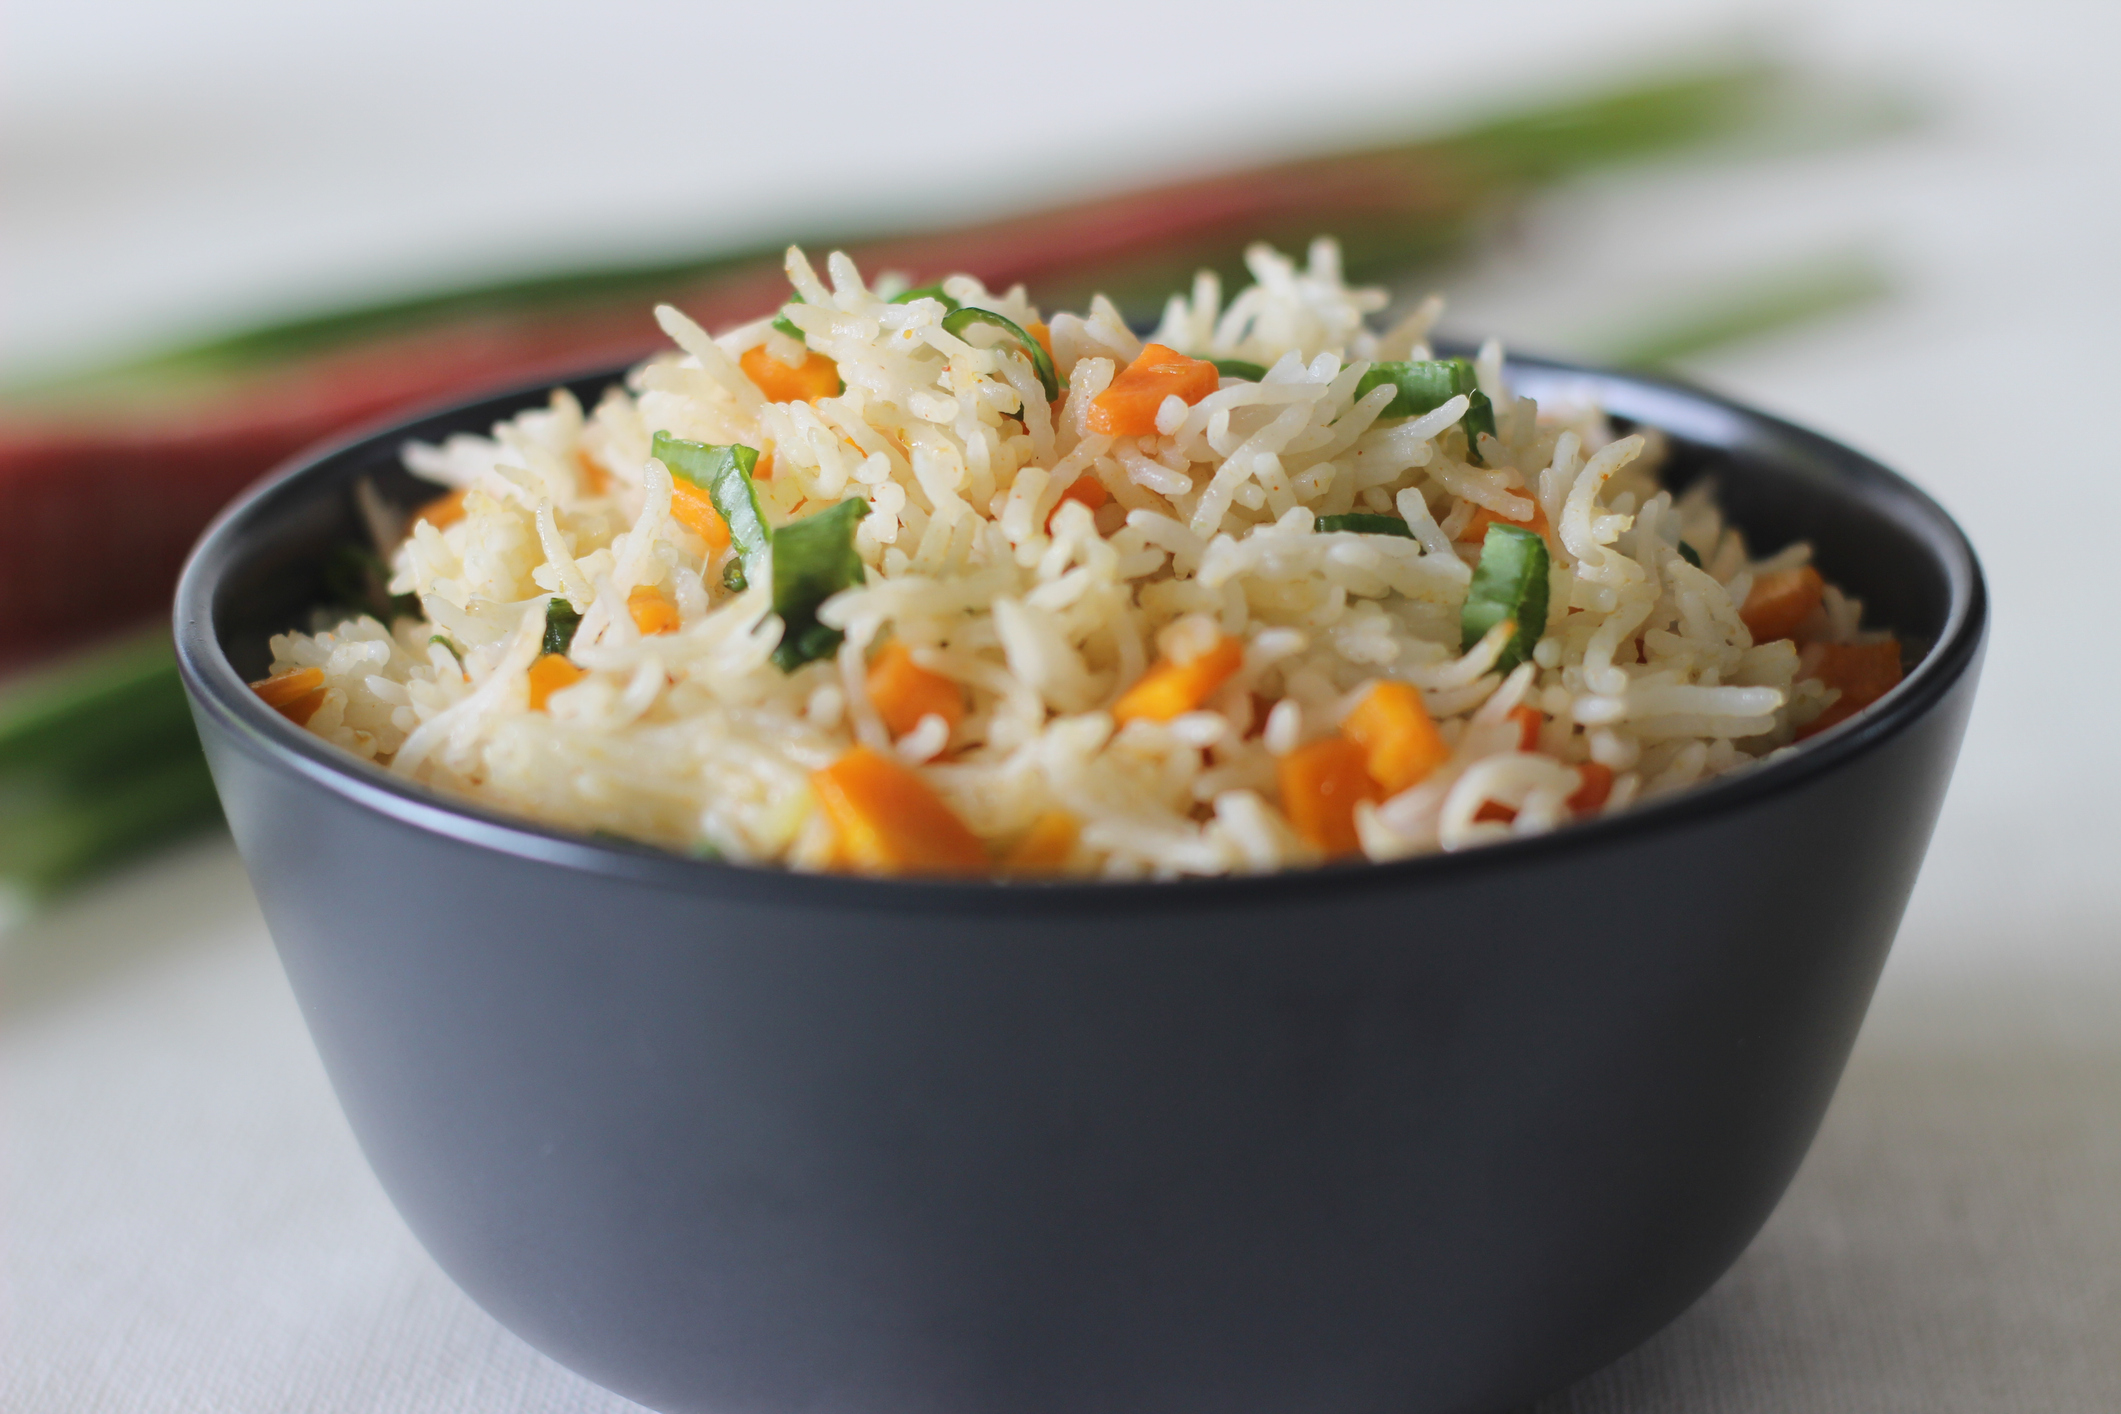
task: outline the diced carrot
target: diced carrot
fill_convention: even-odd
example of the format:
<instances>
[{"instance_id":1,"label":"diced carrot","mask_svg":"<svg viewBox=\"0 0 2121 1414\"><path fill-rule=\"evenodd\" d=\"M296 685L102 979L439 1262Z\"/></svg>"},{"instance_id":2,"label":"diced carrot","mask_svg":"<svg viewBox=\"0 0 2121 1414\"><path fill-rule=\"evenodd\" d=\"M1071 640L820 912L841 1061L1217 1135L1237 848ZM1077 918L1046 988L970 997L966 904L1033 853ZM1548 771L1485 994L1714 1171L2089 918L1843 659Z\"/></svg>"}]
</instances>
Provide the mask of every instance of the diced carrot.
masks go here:
<instances>
[{"instance_id":1,"label":"diced carrot","mask_svg":"<svg viewBox=\"0 0 2121 1414\"><path fill-rule=\"evenodd\" d=\"M1176 395L1191 405L1218 389L1220 376L1212 362L1194 359L1156 343L1146 345L1135 361L1117 375L1109 387L1093 399L1085 421L1091 431L1112 436L1142 436L1155 434L1157 413L1167 396Z\"/></svg>"},{"instance_id":2,"label":"diced carrot","mask_svg":"<svg viewBox=\"0 0 2121 1414\"><path fill-rule=\"evenodd\" d=\"M612 478L602 465L584 448L577 448L575 459L583 475L585 488L590 495L603 495L609 488Z\"/></svg>"},{"instance_id":3,"label":"diced carrot","mask_svg":"<svg viewBox=\"0 0 2121 1414\"><path fill-rule=\"evenodd\" d=\"M673 477L671 512L676 520L701 536L713 554L719 554L729 548L731 539L728 527L705 490L682 477Z\"/></svg>"},{"instance_id":4,"label":"diced carrot","mask_svg":"<svg viewBox=\"0 0 2121 1414\"><path fill-rule=\"evenodd\" d=\"M1821 601L1825 582L1816 569L1807 565L1798 568L1764 575L1755 581L1739 614L1757 644L1790 637Z\"/></svg>"},{"instance_id":5,"label":"diced carrot","mask_svg":"<svg viewBox=\"0 0 2121 1414\"><path fill-rule=\"evenodd\" d=\"M1342 725L1343 734L1364 748L1368 773L1387 793L1396 794L1422 781L1450 754L1418 690L1403 682L1379 681L1364 695Z\"/></svg>"},{"instance_id":6,"label":"diced carrot","mask_svg":"<svg viewBox=\"0 0 2121 1414\"><path fill-rule=\"evenodd\" d=\"M268 706L278 710L322 687L325 676L321 668L311 667L289 670L251 684L252 689Z\"/></svg>"},{"instance_id":7,"label":"diced carrot","mask_svg":"<svg viewBox=\"0 0 2121 1414\"><path fill-rule=\"evenodd\" d=\"M895 640L882 646L870 664L866 681L870 701L894 738L912 732L927 715L940 716L954 732L967 713L963 690L956 681L918 665L908 645Z\"/></svg>"},{"instance_id":8,"label":"diced carrot","mask_svg":"<svg viewBox=\"0 0 2121 1414\"><path fill-rule=\"evenodd\" d=\"M1049 327L1043 321L1033 320L1026 323L1023 327L1035 340L1050 360L1053 356L1053 351Z\"/></svg>"},{"instance_id":9,"label":"diced carrot","mask_svg":"<svg viewBox=\"0 0 2121 1414\"><path fill-rule=\"evenodd\" d=\"M746 351L739 359L740 369L772 403L814 402L823 397L835 396L841 391L842 383L834 360L814 352L808 353L802 365L791 367L772 354L766 345L760 344Z\"/></svg>"},{"instance_id":10,"label":"diced carrot","mask_svg":"<svg viewBox=\"0 0 2121 1414\"><path fill-rule=\"evenodd\" d=\"M760 454L750 474L754 481L770 480L773 476L775 464L774 448L767 447Z\"/></svg>"},{"instance_id":11,"label":"diced carrot","mask_svg":"<svg viewBox=\"0 0 2121 1414\"><path fill-rule=\"evenodd\" d=\"M1198 708L1243 665L1243 643L1234 637L1224 636L1210 650L1183 664L1161 659L1119 699L1112 710L1115 720L1121 724L1138 719L1165 722Z\"/></svg>"},{"instance_id":12,"label":"diced carrot","mask_svg":"<svg viewBox=\"0 0 2121 1414\"><path fill-rule=\"evenodd\" d=\"M1012 872L1039 873L1055 872L1063 867L1073 853L1080 833L1080 825L1073 815L1063 810L1051 810L1041 815L1022 839L1007 853L1002 862L1003 869Z\"/></svg>"},{"instance_id":13,"label":"diced carrot","mask_svg":"<svg viewBox=\"0 0 2121 1414\"><path fill-rule=\"evenodd\" d=\"M1842 693L1822 714L1797 732L1799 740L1814 735L1853 716L1897 685L1902 677L1901 648L1896 638L1862 644L1819 643L1808 645L1800 652L1799 678L1813 677Z\"/></svg>"},{"instance_id":14,"label":"diced carrot","mask_svg":"<svg viewBox=\"0 0 2121 1414\"><path fill-rule=\"evenodd\" d=\"M1054 517L1058 514L1061 502L1073 500L1081 503L1094 512L1110 501L1110 492L1100 479L1092 473L1087 472L1080 476L1061 493L1060 500L1049 514L1046 521L1046 529L1050 534Z\"/></svg>"},{"instance_id":15,"label":"diced carrot","mask_svg":"<svg viewBox=\"0 0 2121 1414\"><path fill-rule=\"evenodd\" d=\"M629 595L627 605L629 613L638 630L645 636L674 632L682 625L677 607L668 595L656 587L643 585L633 589Z\"/></svg>"},{"instance_id":16,"label":"diced carrot","mask_svg":"<svg viewBox=\"0 0 2121 1414\"><path fill-rule=\"evenodd\" d=\"M466 512L464 502L468 493L466 488L459 488L424 504L415 512L414 521L425 520L438 530L446 528L464 518Z\"/></svg>"},{"instance_id":17,"label":"diced carrot","mask_svg":"<svg viewBox=\"0 0 2121 1414\"><path fill-rule=\"evenodd\" d=\"M1574 813L1583 814L1594 812L1604 805L1610 794L1616 773L1609 767L1594 761L1587 761L1579 767L1579 788L1568 797L1567 804Z\"/></svg>"},{"instance_id":18,"label":"diced carrot","mask_svg":"<svg viewBox=\"0 0 2121 1414\"><path fill-rule=\"evenodd\" d=\"M533 711L544 711L552 694L579 681L587 675L562 653L547 653L536 660L528 670L529 708Z\"/></svg>"},{"instance_id":19,"label":"diced carrot","mask_svg":"<svg viewBox=\"0 0 2121 1414\"><path fill-rule=\"evenodd\" d=\"M1369 772L1365 747L1345 737L1336 736L1318 739L1279 758L1278 773L1283 811L1299 834L1330 857L1354 853L1361 847L1354 820L1355 807L1360 801L1381 799L1382 791Z\"/></svg>"},{"instance_id":20,"label":"diced carrot","mask_svg":"<svg viewBox=\"0 0 2121 1414\"><path fill-rule=\"evenodd\" d=\"M1511 524L1530 529L1551 542L1554 535L1543 506L1535 499L1530 497L1534 509L1530 518L1522 521L1513 521L1496 513L1484 506L1476 506L1472 515L1455 537L1459 543L1479 544L1485 540L1487 529L1492 523Z\"/></svg>"},{"instance_id":21,"label":"diced carrot","mask_svg":"<svg viewBox=\"0 0 2121 1414\"><path fill-rule=\"evenodd\" d=\"M893 759L861 746L811 776L812 788L835 832L836 857L860 871L893 874L977 874L987 868L986 852L979 839L916 772Z\"/></svg>"},{"instance_id":22,"label":"diced carrot","mask_svg":"<svg viewBox=\"0 0 2121 1414\"><path fill-rule=\"evenodd\" d=\"M1497 822L1506 824L1513 823L1518 813L1515 808L1493 801L1486 801L1480 806L1474 817L1477 822Z\"/></svg>"},{"instance_id":23,"label":"diced carrot","mask_svg":"<svg viewBox=\"0 0 2121 1414\"><path fill-rule=\"evenodd\" d=\"M1520 730L1519 751L1530 752L1536 750L1539 734L1544 722L1544 714L1535 708L1527 706L1520 706L1507 713L1508 718L1519 725Z\"/></svg>"}]
</instances>

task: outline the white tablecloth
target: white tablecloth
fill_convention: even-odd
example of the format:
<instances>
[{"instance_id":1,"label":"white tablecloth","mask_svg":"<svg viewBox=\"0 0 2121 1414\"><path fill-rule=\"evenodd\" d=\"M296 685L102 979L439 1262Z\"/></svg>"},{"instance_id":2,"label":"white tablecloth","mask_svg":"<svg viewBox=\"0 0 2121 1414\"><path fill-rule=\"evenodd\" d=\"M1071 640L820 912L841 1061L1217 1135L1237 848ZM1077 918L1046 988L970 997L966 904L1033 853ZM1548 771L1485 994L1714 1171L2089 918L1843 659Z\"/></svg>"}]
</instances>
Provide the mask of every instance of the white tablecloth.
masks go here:
<instances>
[{"instance_id":1,"label":"white tablecloth","mask_svg":"<svg viewBox=\"0 0 2121 1414\"><path fill-rule=\"evenodd\" d=\"M1889 249L1906 277L1894 305L1700 366L1701 376L1863 445L1926 484L1967 523L1993 577L1996 631L1964 761L1893 961L1815 1150L1761 1238L1706 1300L1648 1346L1544 1407L1574 1413L2121 1411L2121 822L2121 760L2110 547L2121 489L2106 413L2120 384L2114 166L2121 114L2108 9L2037 0L1986 16L1883 0L1781 14L1816 61L1911 76L1939 109L1925 133L1842 155L1789 155L1680 183L1645 174L1559 197L1529 220L1507 265L1459 290L1460 324L1553 344L1594 315L1747 261L1862 238ZM231 849L210 839L106 882L0 939L0 1409L48 1414L603 1410L629 1408L530 1352L459 1296L407 1236L365 1169L325 1085ZM651 119L702 112L656 73L725 52L786 55L800 38L641 4L599 6L600 21L407 4L358 22L241 0L182 7L46 6L11 17L0 103L11 366L44 348L97 346L211 310L390 278L432 262L733 230L797 203L759 149L653 152ZM1140 169L1215 140L1125 140L1224 102L1244 144L1278 141L1273 114L1374 115L1475 90L1524 54L1539 75L1623 52L1676 3L1374 6L1339 28L1375 36L1349 56L1311 28L1232 16L1198 41L1209 81L1165 83L1103 55L1101 33L1136 15L1135 34L1182 35L1178 13L1101 1L1038 28L1039 73L1079 72L1104 103L1056 133L1055 162L1079 175L1103 158ZM859 114L830 96L774 112L787 142L845 139L826 164L870 194L971 153L1006 173L1009 135L946 132L915 109ZM780 68L714 69L726 112L782 102ZM905 26L995 11L936 2L908 8L877 56L920 56ZM529 152L570 162L559 202L526 190ZM362 66L411 45L424 57L377 82ZM858 63L872 49L824 34L831 62Z\"/></svg>"}]
</instances>

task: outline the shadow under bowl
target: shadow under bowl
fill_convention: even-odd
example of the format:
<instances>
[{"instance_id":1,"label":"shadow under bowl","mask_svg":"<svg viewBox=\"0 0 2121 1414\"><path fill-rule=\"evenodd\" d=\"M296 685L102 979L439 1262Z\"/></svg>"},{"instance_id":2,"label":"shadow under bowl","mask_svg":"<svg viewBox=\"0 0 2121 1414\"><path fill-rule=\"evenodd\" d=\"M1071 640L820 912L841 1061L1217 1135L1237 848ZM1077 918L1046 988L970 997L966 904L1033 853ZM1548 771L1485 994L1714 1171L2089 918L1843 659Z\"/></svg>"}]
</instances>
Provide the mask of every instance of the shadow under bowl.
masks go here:
<instances>
[{"instance_id":1,"label":"shadow under bowl","mask_svg":"<svg viewBox=\"0 0 2121 1414\"><path fill-rule=\"evenodd\" d=\"M896 1414L1499 1410L1523 1403L1616 1357L1668 1322L1722 1274L1766 1219L1808 1147L1845 1062L1927 846L1972 700L1987 617L1982 575L1965 537L1927 496L1859 454L1778 420L1679 385L1519 359L1515 386L1542 401L1579 395L1674 439L1673 481L1714 474L1727 512L1760 547L1809 538L1825 571L1923 654L1889 698L1789 755L1616 816L1454 856L1178 883L888 881L733 867L557 832L409 786L284 722L244 686L268 666L267 636L308 622L329 548L361 539L357 482L406 507L434 493L399 466L401 444L475 431L545 399L543 386L435 414L304 457L222 515L186 568L175 611L182 672L228 816L312 1035L364 1153L410 1228L463 1290L523 1339L601 1384L660 1410ZM576 381L586 403L619 375Z\"/></svg>"}]
</instances>

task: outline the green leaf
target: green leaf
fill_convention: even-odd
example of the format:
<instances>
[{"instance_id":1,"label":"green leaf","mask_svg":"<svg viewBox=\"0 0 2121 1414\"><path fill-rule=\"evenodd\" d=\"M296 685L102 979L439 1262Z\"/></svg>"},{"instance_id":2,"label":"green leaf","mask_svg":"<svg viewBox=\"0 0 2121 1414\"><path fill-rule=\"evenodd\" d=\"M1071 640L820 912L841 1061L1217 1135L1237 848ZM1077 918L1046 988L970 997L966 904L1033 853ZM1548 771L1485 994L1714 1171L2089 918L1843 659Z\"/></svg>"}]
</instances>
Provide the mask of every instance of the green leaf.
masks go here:
<instances>
[{"instance_id":1,"label":"green leaf","mask_svg":"<svg viewBox=\"0 0 2121 1414\"><path fill-rule=\"evenodd\" d=\"M1461 651L1470 651L1498 624L1511 621L1516 627L1494 669L1505 675L1529 657L1545 628L1548 607L1549 559L1544 540L1533 531L1503 522L1490 523L1461 617L1462 636Z\"/></svg>"},{"instance_id":2,"label":"green leaf","mask_svg":"<svg viewBox=\"0 0 2121 1414\"><path fill-rule=\"evenodd\" d=\"M725 446L691 442L660 431L653 437L652 454L673 473L703 488L728 527L746 577L758 574L773 539L751 477L759 456L758 450L740 444Z\"/></svg>"},{"instance_id":3,"label":"green leaf","mask_svg":"<svg viewBox=\"0 0 2121 1414\"><path fill-rule=\"evenodd\" d=\"M542 648L544 654L566 654L583 616L568 600L555 595L548 601L545 633Z\"/></svg>"},{"instance_id":4,"label":"green leaf","mask_svg":"<svg viewBox=\"0 0 2121 1414\"><path fill-rule=\"evenodd\" d=\"M1053 364L1042 346L1017 324L996 312L975 308L960 308L947 315L941 323L945 332L962 337L965 330L975 323L984 324L1000 329L1015 340L1032 363L1049 404L1060 397L1059 380Z\"/></svg>"},{"instance_id":5,"label":"green leaf","mask_svg":"<svg viewBox=\"0 0 2121 1414\"><path fill-rule=\"evenodd\" d=\"M1258 382L1263 380L1268 370L1264 366L1248 361L1233 359L1212 360L1213 365L1222 377Z\"/></svg>"},{"instance_id":6,"label":"green leaf","mask_svg":"<svg viewBox=\"0 0 2121 1414\"><path fill-rule=\"evenodd\" d=\"M1415 539L1412 531L1403 518L1393 515L1353 513L1319 517L1314 525L1316 533L1354 533L1390 535Z\"/></svg>"},{"instance_id":7,"label":"green leaf","mask_svg":"<svg viewBox=\"0 0 2121 1414\"><path fill-rule=\"evenodd\" d=\"M772 660L786 672L837 650L843 634L817 621L816 609L834 594L865 581L864 566L854 547L855 527L868 510L867 502L853 497L828 509L779 528L773 535L772 558L773 605L785 626Z\"/></svg>"}]
</instances>

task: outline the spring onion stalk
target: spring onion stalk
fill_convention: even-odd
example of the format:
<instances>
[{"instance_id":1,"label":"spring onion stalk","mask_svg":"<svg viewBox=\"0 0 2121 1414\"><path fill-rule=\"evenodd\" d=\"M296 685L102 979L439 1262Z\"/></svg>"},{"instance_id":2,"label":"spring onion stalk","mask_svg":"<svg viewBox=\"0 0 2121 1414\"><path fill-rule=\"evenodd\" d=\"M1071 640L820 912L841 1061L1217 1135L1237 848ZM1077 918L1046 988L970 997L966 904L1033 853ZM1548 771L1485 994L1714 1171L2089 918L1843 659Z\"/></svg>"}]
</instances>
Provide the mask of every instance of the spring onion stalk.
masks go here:
<instances>
[{"instance_id":1,"label":"spring onion stalk","mask_svg":"<svg viewBox=\"0 0 2121 1414\"><path fill-rule=\"evenodd\" d=\"M1506 674L1528 658L1545 629L1548 609L1549 563L1547 547L1537 532L1498 521L1489 525L1461 616L1462 651L1469 651L1499 624L1508 622L1515 627L1493 671Z\"/></svg>"},{"instance_id":2,"label":"spring onion stalk","mask_svg":"<svg viewBox=\"0 0 2121 1414\"><path fill-rule=\"evenodd\" d=\"M1212 361L1219 374L1223 377L1255 382L1263 381L1268 370L1263 366L1253 362L1235 359L1220 359Z\"/></svg>"},{"instance_id":3,"label":"spring onion stalk","mask_svg":"<svg viewBox=\"0 0 2121 1414\"><path fill-rule=\"evenodd\" d=\"M152 843L216 821L218 804L194 730L166 630L157 627L16 682L0 693L0 892L38 899Z\"/></svg>"}]
</instances>

